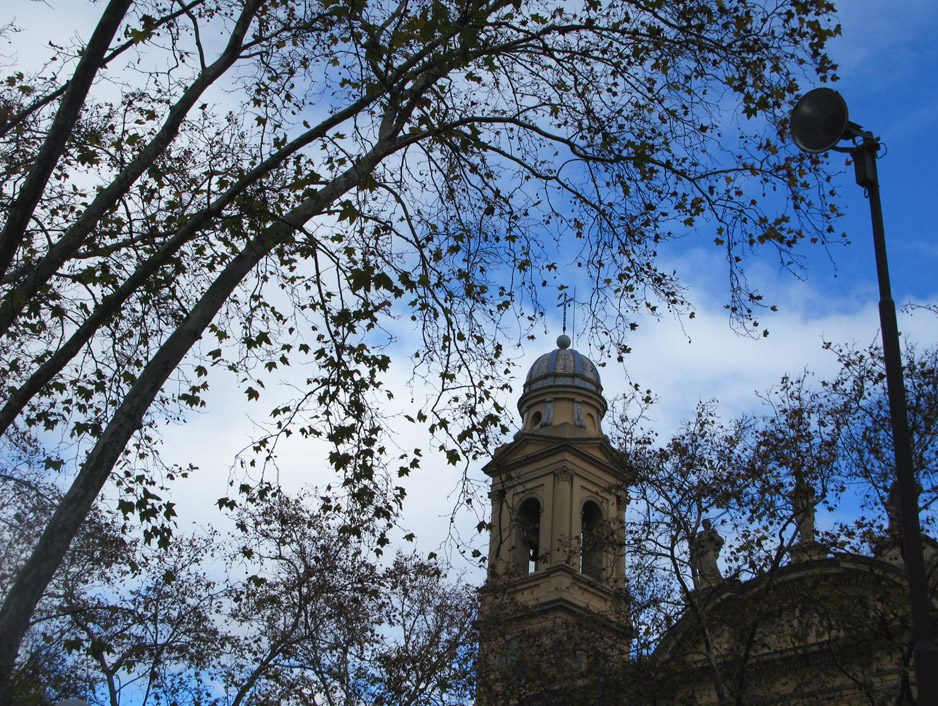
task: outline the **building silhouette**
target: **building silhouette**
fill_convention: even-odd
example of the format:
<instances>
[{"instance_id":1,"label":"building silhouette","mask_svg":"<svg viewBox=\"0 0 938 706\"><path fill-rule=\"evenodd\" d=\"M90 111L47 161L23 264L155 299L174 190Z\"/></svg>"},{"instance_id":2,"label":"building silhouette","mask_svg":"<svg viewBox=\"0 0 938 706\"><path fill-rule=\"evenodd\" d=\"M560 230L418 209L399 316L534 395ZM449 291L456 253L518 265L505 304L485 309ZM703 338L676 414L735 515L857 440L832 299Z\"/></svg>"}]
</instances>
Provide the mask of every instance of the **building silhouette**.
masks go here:
<instances>
[{"instance_id":1,"label":"building silhouette","mask_svg":"<svg viewBox=\"0 0 938 706\"><path fill-rule=\"evenodd\" d=\"M557 339L558 348L540 357L528 373L518 405L523 427L483 468L491 480L491 526L488 579L482 590L477 702L478 706L571 704L915 704L907 591L901 557L895 538L880 542L874 557L831 553L814 539L814 491L798 484L791 500L798 540L775 570L746 581L722 577L717 560L724 540L710 524L688 542L695 581L682 616L664 633L652 655L636 651L625 552L625 522L629 485L635 481L629 458L612 447L601 426L607 407L596 365L574 349L566 335ZM935 543L927 545L934 578Z\"/></svg>"}]
</instances>

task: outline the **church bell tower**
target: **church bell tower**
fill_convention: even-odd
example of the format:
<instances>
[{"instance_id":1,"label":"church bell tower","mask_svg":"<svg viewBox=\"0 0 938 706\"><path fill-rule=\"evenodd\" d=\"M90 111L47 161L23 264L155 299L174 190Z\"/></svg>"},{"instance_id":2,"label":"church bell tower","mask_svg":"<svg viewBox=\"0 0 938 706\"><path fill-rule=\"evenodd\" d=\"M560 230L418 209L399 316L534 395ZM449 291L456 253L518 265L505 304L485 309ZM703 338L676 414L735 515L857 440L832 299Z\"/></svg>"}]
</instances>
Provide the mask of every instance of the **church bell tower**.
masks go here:
<instances>
[{"instance_id":1,"label":"church bell tower","mask_svg":"<svg viewBox=\"0 0 938 706\"><path fill-rule=\"evenodd\" d=\"M610 642L618 647L613 651L627 653L630 633L625 587L624 522L629 475L622 454L612 447L601 426L607 408L597 368L586 356L571 348L571 339L564 334L557 339L557 349L543 355L530 367L518 405L523 425L512 441L499 449L483 470L491 479L492 506L488 580L483 593L483 618L494 615L493 604L511 605L496 621L501 635L545 635L553 628L570 653L562 660L567 668L590 660L581 647L571 646L572 625L589 623L588 638L594 648ZM507 663L504 656L494 658L491 633L483 638L482 651L489 653L489 662ZM553 659L559 654L557 645L541 645L541 652ZM514 650L520 649L519 637L514 636Z\"/></svg>"}]
</instances>

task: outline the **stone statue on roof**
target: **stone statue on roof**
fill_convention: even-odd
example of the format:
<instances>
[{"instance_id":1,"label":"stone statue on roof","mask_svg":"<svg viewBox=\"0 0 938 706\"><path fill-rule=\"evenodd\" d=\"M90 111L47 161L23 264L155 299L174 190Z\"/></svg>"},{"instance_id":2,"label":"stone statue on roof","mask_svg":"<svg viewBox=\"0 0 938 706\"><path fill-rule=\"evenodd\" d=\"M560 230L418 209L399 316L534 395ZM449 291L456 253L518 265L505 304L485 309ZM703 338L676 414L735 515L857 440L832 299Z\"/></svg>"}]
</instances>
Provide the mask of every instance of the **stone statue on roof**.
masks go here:
<instances>
[{"instance_id":1,"label":"stone statue on roof","mask_svg":"<svg viewBox=\"0 0 938 706\"><path fill-rule=\"evenodd\" d=\"M698 588L713 586L721 582L723 578L717 563L724 540L717 530L713 528L710 519L703 519L703 531L697 533L691 543L691 560L696 569Z\"/></svg>"},{"instance_id":2,"label":"stone statue on roof","mask_svg":"<svg viewBox=\"0 0 938 706\"><path fill-rule=\"evenodd\" d=\"M815 543L815 516L816 494L813 485L798 478L790 497L792 505L793 515L797 524L799 542L808 543Z\"/></svg>"}]
</instances>

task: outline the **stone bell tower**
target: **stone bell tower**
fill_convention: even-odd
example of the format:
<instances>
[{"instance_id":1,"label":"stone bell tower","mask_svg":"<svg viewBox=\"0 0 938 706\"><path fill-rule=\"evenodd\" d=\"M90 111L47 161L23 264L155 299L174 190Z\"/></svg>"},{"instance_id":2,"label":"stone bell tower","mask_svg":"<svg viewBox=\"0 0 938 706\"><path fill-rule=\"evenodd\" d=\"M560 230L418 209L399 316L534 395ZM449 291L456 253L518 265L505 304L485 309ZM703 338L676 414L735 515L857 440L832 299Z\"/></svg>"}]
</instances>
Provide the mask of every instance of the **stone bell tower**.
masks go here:
<instances>
[{"instance_id":1,"label":"stone bell tower","mask_svg":"<svg viewBox=\"0 0 938 706\"><path fill-rule=\"evenodd\" d=\"M572 625L590 623L587 640L594 648L602 644L601 634L627 654L630 634L625 597L624 520L629 475L622 454L614 449L600 426L607 407L596 365L571 347L571 339L564 334L557 339L557 349L540 357L529 371L518 406L523 426L483 469L491 479L492 514L489 553L489 577L482 597L499 596L524 618L513 619L510 610L495 621L502 634L543 634L550 625L571 653L561 659L567 667L596 662L579 647L570 647ZM558 653L556 645L540 649L554 659ZM527 693L543 688L529 683ZM483 636L482 651L492 650ZM528 655L535 650L528 644Z\"/></svg>"}]
</instances>

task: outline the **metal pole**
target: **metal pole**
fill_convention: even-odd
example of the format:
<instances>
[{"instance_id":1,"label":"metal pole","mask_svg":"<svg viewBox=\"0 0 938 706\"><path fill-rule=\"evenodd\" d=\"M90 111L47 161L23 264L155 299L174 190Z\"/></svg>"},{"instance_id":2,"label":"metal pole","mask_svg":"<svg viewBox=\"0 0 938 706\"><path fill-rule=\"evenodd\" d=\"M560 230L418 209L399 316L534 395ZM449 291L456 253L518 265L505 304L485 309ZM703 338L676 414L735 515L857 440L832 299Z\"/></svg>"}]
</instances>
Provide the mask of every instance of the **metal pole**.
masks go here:
<instances>
[{"instance_id":1,"label":"metal pole","mask_svg":"<svg viewBox=\"0 0 938 706\"><path fill-rule=\"evenodd\" d=\"M900 495L903 556L909 585L912 619L915 671L919 704L938 706L938 649L935 644L931 616L931 608L923 554L923 547L918 508L918 493L913 472L911 446L896 313L889 279L883 221L876 164L876 153L879 147L878 140L867 133L862 143L853 150L857 183L867 189L871 212L875 255L880 294L879 310L894 447L897 481Z\"/></svg>"}]
</instances>

